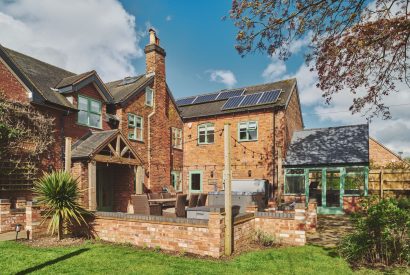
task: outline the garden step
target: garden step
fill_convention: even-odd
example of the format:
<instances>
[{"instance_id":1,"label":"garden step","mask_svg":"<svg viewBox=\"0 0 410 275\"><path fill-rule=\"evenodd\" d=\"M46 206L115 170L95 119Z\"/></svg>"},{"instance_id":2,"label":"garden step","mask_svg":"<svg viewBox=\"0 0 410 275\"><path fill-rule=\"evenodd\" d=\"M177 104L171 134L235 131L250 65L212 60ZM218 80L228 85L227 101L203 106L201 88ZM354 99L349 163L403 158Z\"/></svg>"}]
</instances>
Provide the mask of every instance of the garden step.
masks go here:
<instances>
[{"instance_id":1,"label":"garden step","mask_svg":"<svg viewBox=\"0 0 410 275\"><path fill-rule=\"evenodd\" d=\"M310 233L307 234L307 242L310 244L327 247L332 247L336 246L343 236L352 231L352 224L349 216L345 215L318 215L317 228L316 232Z\"/></svg>"}]
</instances>

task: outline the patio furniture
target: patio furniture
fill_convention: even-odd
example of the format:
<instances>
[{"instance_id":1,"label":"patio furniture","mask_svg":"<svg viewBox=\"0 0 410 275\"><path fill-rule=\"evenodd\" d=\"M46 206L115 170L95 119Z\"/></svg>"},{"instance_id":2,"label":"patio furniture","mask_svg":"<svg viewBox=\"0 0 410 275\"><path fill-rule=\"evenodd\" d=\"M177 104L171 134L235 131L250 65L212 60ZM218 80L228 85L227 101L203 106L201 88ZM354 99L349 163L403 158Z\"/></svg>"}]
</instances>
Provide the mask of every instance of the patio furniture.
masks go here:
<instances>
[{"instance_id":1,"label":"patio furniture","mask_svg":"<svg viewBox=\"0 0 410 275\"><path fill-rule=\"evenodd\" d=\"M191 194L189 200L188 207L193 208L191 207L196 207L198 203L199 194Z\"/></svg>"},{"instance_id":2,"label":"patio furniture","mask_svg":"<svg viewBox=\"0 0 410 275\"><path fill-rule=\"evenodd\" d=\"M207 196L209 196L205 193L201 193L199 197L197 206L199 207L207 205L206 204Z\"/></svg>"},{"instance_id":3,"label":"patio furniture","mask_svg":"<svg viewBox=\"0 0 410 275\"><path fill-rule=\"evenodd\" d=\"M152 203L161 205L161 208L171 207L175 207L175 204L177 199L175 198L160 198L158 199L148 199L149 203Z\"/></svg>"},{"instance_id":4,"label":"patio furniture","mask_svg":"<svg viewBox=\"0 0 410 275\"><path fill-rule=\"evenodd\" d=\"M134 214L153 215L157 216L161 216L162 212L161 205L159 204L151 204L149 203L147 195L143 194L144 195L132 195L131 197L134 210Z\"/></svg>"},{"instance_id":5,"label":"patio furniture","mask_svg":"<svg viewBox=\"0 0 410 275\"><path fill-rule=\"evenodd\" d=\"M186 213L185 206L187 199L187 194L178 194L176 199L176 203L175 208L170 208L163 210L163 216L168 217L180 217L184 218L186 217Z\"/></svg>"},{"instance_id":6,"label":"patio furniture","mask_svg":"<svg viewBox=\"0 0 410 275\"><path fill-rule=\"evenodd\" d=\"M149 200L150 199L160 199L162 198L160 193L148 193Z\"/></svg>"}]
</instances>

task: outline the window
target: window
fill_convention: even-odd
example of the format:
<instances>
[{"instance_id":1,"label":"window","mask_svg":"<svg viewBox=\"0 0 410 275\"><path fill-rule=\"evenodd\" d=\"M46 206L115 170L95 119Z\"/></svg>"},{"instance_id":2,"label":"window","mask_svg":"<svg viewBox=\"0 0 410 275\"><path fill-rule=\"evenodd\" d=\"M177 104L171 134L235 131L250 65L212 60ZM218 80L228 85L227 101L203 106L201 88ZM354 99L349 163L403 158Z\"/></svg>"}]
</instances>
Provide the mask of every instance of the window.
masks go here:
<instances>
[{"instance_id":1,"label":"window","mask_svg":"<svg viewBox=\"0 0 410 275\"><path fill-rule=\"evenodd\" d=\"M365 173L364 168L346 168L346 172L344 190L344 195L366 195L365 188L366 188L365 181Z\"/></svg>"},{"instance_id":2,"label":"window","mask_svg":"<svg viewBox=\"0 0 410 275\"><path fill-rule=\"evenodd\" d=\"M258 126L256 121L250 121L246 122L240 122L239 125L238 129L239 135L239 141L254 141L258 139Z\"/></svg>"},{"instance_id":3,"label":"window","mask_svg":"<svg viewBox=\"0 0 410 275\"><path fill-rule=\"evenodd\" d=\"M198 144L210 144L214 143L214 124L212 123L205 123L207 124L202 124L198 126Z\"/></svg>"},{"instance_id":4,"label":"window","mask_svg":"<svg viewBox=\"0 0 410 275\"><path fill-rule=\"evenodd\" d=\"M147 106L151 106L152 108L153 104L153 99L154 101L153 94L154 92L152 91L154 90L149 87L146 88L145 97L145 103Z\"/></svg>"},{"instance_id":5,"label":"window","mask_svg":"<svg viewBox=\"0 0 410 275\"><path fill-rule=\"evenodd\" d=\"M190 192L202 192L202 171L190 171L189 174L189 188Z\"/></svg>"},{"instance_id":6,"label":"window","mask_svg":"<svg viewBox=\"0 0 410 275\"><path fill-rule=\"evenodd\" d=\"M143 118L139 116L132 114L128 114L128 138L131 140L135 140L142 141L143 139Z\"/></svg>"},{"instance_id":7,"label":"window","mask_svg":"<svg viewBox=\"0 0 410 275\"><path fill-rule=\"evenodd\" d=\"M304 194L305 192L305 177L304 170L302 169L289 169L291 170L286 170L285 183L285 194Z\"/></svg>"},{"instance_id":8,"label":"window","mask_svg":"<svg viewBox=\"0 0 410 275\"><path fill-rule=\"evenodd\" d=\"M102 128L101 111L101 102L93 99L82 96L78 96L78 110L79 108L78 117L78 123L84 125L97 128Z\"/></svg>"},{"instance_id":9,"label":"window","mask_svg":"<svg viewBox=\"0 0 410 275\"><path fill-rule=\"evenodd\" d=\"M172 128L172 142L173 148L182 149L182 129L174 128Z\"/></svg>"},{"instance_id":10,"label":"window","mask_svg":"<svg viewBox=\"0 0 410 275\"><path fill-rule=\"evenodd\" d=\"M171 174L171 184L177 192L178 191L182 191L182 185L181 176L181 172L179 171L172 171Z\"/></svg>"}]
</instances>

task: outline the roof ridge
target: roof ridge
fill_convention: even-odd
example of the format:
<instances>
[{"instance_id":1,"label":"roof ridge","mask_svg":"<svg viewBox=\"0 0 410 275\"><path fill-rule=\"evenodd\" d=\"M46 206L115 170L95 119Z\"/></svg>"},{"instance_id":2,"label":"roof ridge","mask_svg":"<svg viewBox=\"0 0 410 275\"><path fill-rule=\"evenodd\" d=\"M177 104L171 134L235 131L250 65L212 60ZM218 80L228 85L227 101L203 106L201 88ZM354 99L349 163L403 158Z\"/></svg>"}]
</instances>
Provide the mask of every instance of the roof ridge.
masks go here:
<instances>
[{"instance_id":1,"label":"roof ridge","mask_svg":"<svg viewBox=\"0 0 410 275\"><path fill-rule=\"evenodd\" d=\"M52 64L39 59L24 53L16 51L12 49L5 47L1 45L0 46L3 47L5 50L10 51L19 54L31 59L35 60L48 66L49 66L65 71L65 72L73 74L73 76L78 74L71 71L69 71L65 69ZM12 58L14 60L11 56L10 58Z\"/></svg>"},{"instance_id":2,"label":"roof ridge","mask_svg":"<svg viewBox=\"0 0 410 275\"><path fill-rule=\"evenodd\" d=\"M218 91L206 93L203 93L189 96L178 98L175 100L180 100L193 97L201 96L219 93L224 92L226 92L234 90L245 89L245 90L248 89L262 86L267 85L283 82L291 80L298 80L294 77L292 78L290 78L272 82L268 82L261 84L257 84L248 86L236 87L228 89L222 89Z\"/></svg>"},{"instance_id":3,"label":"roof ridge","mask_svg":"<svg viewBox=\"0 0 410 275\"><path fill-rule=\"evenodd\" d=\"M107 85L108 84L113 83L119 81L121 81L126 77L119 79L103 83ZM146 75L148 75L144 73L142 74L132 76L128 76L132 78L135 77L141 77Z\"/></svg>"},{"instance_id":4,"label":"roof ridge","mask_svg":"<svg viewBox=\"0 0 410 275\"><path fill-rule=\"evenodd\" d=\"M361 124L354 124L348 125L334 126L324 127L312 128L304 129L296 131L296 132L300 132L314 130L321 130L333 128L341 128L357 126L365 126L365 125L367 126L368 124L363 123Z\"/></svg>"}]
</instances>

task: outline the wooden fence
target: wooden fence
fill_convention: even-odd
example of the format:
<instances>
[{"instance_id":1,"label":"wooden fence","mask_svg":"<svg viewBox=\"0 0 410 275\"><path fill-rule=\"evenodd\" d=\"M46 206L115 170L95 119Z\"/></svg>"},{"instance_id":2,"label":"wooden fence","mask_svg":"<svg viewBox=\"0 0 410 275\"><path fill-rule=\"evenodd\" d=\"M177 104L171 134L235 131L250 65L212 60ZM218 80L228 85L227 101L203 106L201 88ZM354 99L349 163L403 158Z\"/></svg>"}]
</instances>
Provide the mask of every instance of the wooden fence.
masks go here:
<instances>
[{"instance_id":1,"label":"wooden fence","mask_svg":"<svg viewBox=\"0 0 410 275\"><path fill-rule=\"evenodd\" d=\"M369 171L369 194L373 194L378 195L382 197L394 197L398 198L408 196L406 197L410 197L410 169L373 169Z\"/></svg>"}]
</instances>

